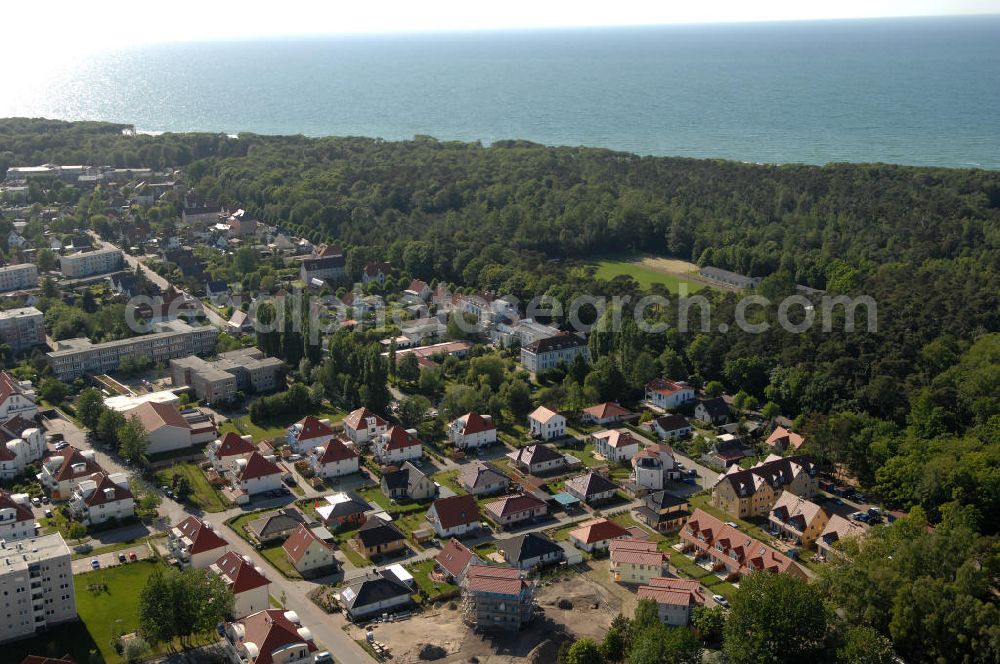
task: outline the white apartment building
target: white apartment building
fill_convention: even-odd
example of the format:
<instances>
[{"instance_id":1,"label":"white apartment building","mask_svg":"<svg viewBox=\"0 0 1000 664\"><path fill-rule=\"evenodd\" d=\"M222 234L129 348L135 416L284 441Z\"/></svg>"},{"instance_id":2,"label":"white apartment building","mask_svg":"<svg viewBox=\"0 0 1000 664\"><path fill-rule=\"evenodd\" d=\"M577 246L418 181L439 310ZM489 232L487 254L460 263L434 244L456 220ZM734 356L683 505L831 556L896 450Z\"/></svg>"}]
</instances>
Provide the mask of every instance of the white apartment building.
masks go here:
<instances>
[{"instance_id":1,"label":"white apartment building","mask_svg":"<svg viewBox=\"0 0 1000 664\"><path fill-rule=\"evenodd\" d=\"M33 288L38 285L38 273L37 266L32 263L24 263L0 267L0 292Z\"/></svg>"},{"instance_id":2,"label":"white apartment building","mask_svg":"<svg viewBox=\"0 0 1000 664\"><path fill-rule=\"evenodd\" d=\"M90 251L83 251L60 257L60 270L65 278L82 278L94 275L104 274L121 269L124 262L123 255L120 249L114 248L104 248Z\"/></svg>"},{"instance_id":3,"label":"white apartment building","mask_svg":"<svg viewBox=\"0 0 1000 664\"><path fill-rule=\"evenodd\" d=\"M0 642L11 641L33 635L38 631L77 618L70 550L59 533L48 535L13 541L0 541Z\"/></svg>"},{"instance_id":4,"label":"white apartment building","mask_svg":"<svg viewBox=\"0 0 1000 664\"><path fill-rule=\"evenodd\" d=\"M45 343L44 314L35 307L21 307L0 312L0 342L7 343L15 353Z\"/></svg>"},{"instance_id":5,"label":"white apartment building","mask_svg":"<svg viewBox=\"0 0 1000 664\"><path fill-rule=\"evenodd\" d=\"M127 475L120 473L111 474L97 473L90 478L79 483L70 500L70 510L84 525L91 526L114 520L122 520L135 516L135 503L133 495L129 489L129 481Z\"/></svg>"},{"instance_id":6,"label":"white apartment building","mask_svg":"<svg viewBox=\"0 0 1000 664\"><path fill-rule=\"evenodd\" d=\"M55 342L56 349L46 355L56 377L61 380L72 380L88 372L98 374L116 371L124 357L147 357L152 363L166 362L172 359L189 355L210 353L214 351L218 334L218 329L210 325L195 327L181 320L173 320L155 324L153 333L126 339L95 344L85 337Z\"/></svg>"}]
</instances>

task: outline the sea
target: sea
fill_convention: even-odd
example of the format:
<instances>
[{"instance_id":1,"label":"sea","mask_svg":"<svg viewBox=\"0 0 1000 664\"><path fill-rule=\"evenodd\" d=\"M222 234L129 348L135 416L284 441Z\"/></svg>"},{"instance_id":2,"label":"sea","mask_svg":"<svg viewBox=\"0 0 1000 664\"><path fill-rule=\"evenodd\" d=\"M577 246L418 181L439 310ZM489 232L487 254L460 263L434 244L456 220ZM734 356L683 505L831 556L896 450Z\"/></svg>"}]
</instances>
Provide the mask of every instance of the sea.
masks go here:
<instances>
[{"instance_id":1,"label":"sea","mask_svg":"<svg viewBox=\"0 0 1000 664\"><path fill-rule=\"evenodd\" d=\"M348 36L173 43L105 49L78 57L67 51L41 65L30 57L8 60L0 84L0 115L116 121L131 124L143 132L212 131L238 133L371 136L392 140L428 135L443 140L492 142L502 139L524 139L550 145L596 146L648 155L670 155L774 163L882 162L955 167L1000 168L1000 16L958 17Z\"/></svg>"}]
</instances>

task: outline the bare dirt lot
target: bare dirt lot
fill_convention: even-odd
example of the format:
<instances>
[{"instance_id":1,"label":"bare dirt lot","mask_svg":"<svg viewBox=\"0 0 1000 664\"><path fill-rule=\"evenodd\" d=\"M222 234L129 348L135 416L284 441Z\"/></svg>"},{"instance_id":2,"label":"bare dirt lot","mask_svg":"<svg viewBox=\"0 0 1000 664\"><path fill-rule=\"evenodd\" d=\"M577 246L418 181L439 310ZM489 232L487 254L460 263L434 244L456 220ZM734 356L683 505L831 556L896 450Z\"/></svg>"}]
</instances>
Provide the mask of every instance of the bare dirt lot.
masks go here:
<instances>
[{"instance_id":1,"label":"bare dirt lot","mask_svg":"<svg viewBox=\"0 0 1000 664\"><path fill-rule=\"evenodd\" d=\"M698 272L698 266L690 262L680 260L646 256L637 262L641 265L667 273L682 276L689 276L690 274Z\"/></svg>"},{"instance_id":2,"label":"bare dirt lot","mask_svg":"<svg viewBox=\"0 0 1000 664\"><path fill-rule=\"evenodd\" d=\"M374 626L374 639L388 646L392 661L399 664L414 664L427 661L492 663L523 662L530 664L549 664L554 661L560 644L565 640L588 636L597 639L601 639L613 619L620 611L630 615L634 609L634 594L610 581L606 560L585 574L573 574L560 580L546 583L537 588L536 597L540 612L531 626L519 632L489 636L475 633L462 622L460 600L442 603L404 621ZM365 638L362 628L350 627L352 638Z\"/></svg>"}]
</instances>

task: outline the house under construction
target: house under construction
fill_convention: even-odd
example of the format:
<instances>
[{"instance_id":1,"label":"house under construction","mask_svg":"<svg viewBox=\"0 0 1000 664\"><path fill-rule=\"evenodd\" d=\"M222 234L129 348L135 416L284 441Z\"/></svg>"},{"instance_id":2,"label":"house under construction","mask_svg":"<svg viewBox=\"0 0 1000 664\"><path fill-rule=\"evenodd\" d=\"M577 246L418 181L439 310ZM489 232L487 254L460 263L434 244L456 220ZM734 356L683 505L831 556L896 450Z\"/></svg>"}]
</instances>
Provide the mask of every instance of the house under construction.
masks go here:
<instances>
[{"instance_id":1,"label":"house under construction","mask_svg":"<svg viewBox=\"0 0 1000 664\"><path fill-rule=\"evenodd\" d=\"M535 608L534 595L534 586L525 579L522 572L515 567L495 565L474 565L469 566L462 584L463 604L463 620L478 631L517 630L532 620Z\"/></svg>"}]
</instances>

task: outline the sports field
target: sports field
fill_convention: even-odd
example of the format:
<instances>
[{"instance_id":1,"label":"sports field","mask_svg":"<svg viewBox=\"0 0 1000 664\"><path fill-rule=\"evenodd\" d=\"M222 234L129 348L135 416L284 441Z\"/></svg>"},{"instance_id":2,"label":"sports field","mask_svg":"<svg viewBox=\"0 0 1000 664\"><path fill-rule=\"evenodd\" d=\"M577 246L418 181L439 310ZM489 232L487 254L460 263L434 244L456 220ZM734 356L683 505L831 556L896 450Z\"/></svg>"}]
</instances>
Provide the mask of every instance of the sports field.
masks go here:
<instances>
[{"instance_id":1,"label":"sports field","mask_svg":"<svg viewBox=\"0 0 1000 664\"><path fill-rule=\"evenodd\" d=\"M681 284L687 284L687 293L694 293L706 287L698 281L697 274L698 267L694 264L678 260L648 256L639 258L621 260L603 259L592 264L597 268L594 276L600 279L611 280L620 275L627 275L636 281L642 288L647 289L654 283L662 284L673 293L678 293Z\"/></svg>"}]
</instances>

